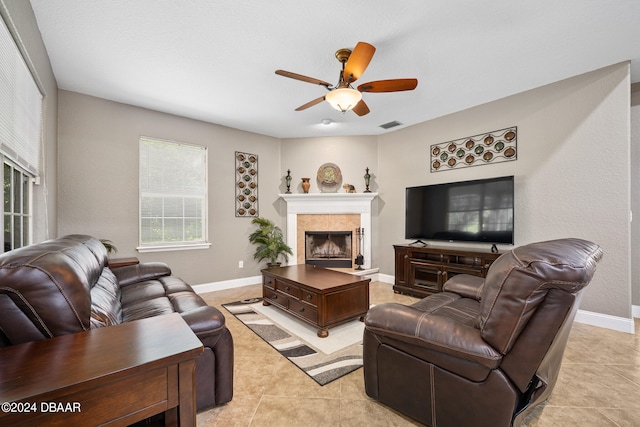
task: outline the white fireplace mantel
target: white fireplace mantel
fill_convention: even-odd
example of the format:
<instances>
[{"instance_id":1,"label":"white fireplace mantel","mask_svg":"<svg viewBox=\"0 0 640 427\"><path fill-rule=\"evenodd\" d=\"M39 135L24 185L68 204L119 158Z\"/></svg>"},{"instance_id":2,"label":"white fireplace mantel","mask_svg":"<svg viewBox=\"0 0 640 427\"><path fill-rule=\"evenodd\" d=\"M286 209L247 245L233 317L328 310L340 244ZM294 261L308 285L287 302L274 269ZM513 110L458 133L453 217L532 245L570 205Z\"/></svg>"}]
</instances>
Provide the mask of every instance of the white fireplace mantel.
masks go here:
<instances>
[{"instance_id":1,"label":"white fireplace mantel","mask_svg":"<svg viewBox=\"0 0 640 427\"><path fill-rule=\"evenodd\" d=\"M364 257L364 268L371 268L371 249L372 241L371 237L372 211L372 202L378 193L308 193L306 194L280 194L279 196L286 201L287 209L286 231L287 243L293 250L293 260L297 259L297 215L302 214L360 214L360 227L364 229L362 253Z\"/></svg>"}]
</instances>

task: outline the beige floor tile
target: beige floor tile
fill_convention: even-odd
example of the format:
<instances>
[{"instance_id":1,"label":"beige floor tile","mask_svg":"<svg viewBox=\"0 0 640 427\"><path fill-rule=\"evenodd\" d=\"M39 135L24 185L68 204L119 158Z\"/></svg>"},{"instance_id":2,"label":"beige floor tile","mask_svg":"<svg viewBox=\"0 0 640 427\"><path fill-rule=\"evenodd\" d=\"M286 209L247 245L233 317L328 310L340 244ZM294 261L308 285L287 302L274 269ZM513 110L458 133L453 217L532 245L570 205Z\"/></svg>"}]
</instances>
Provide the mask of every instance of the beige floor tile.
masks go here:
<instances>
[{"instance_id":1,"label":"beige floor tile","mask_svg":"<svg viewBox=\"0 0 640 427\"><path fill-rule=\"evenodd\" d=\"M618 427L616 423L594 408L576 408L556 407L547 405L541 408L537 408L530 416L526 418L523 425L529 427L571 427L575 426L586 427Z\"/></svg>"},{"instance_id":2,"label":"beige floor tile","mask_svg":"<svg viewBox=\"0 0 640 427\"><path fill-rule=\"evenodd\" d=\"M629 409L614 409L605 408L597 410L603 414L609 419L615 422L615 426L626 427L635 427L640 426L640 414L638 411Z\"/></svg>"},{"instance_id":3,"label":"beige floor tile","mask_svg":"<svg viewBox=\"0 0 640 427\"><path fill-rule=\"evenodd\" d=\"M342 399L357 400L370 400L366 395L364 385L364 374L363 367L343 377L338 380L340 384L340 395Z\"/></svg>"},{"instance_id":4,"label":"beige floor tile","mask_svg":"<svg viewBox=\"0 0 640 427\"><path fill-rule=\"evenodd\" d=\"M599 364L564 364L561 369L557 384L548 401L549 405L561 407L614 408L631 408L640 410L640 391L638 386L625 378Z\"/></svg>"},{"instance_id":5,"label":"beige floor tile","mask_svg":"<svg viewBox=\"0 0 640 427\"><path fill-rule=\"evenodd\" d=\"M284 427L297 427L301 426L310 427L340 426L339 399L302 398L271 396L263 396L253 419L250 424L251 427L271 427L275 426Z\"/></svg>"},{"instance_id":6,"label":"beige floor tile","mask_svg":"<svg viewBox=\"0 0 640 427\"><path fill-rule=\"evenodd\" d=\"M254 416L261 399L261 396L234 395L233 400L227 404L199 413L197 417L197 427L244 427L249 426Z\"/></svg>"}]
</instances>

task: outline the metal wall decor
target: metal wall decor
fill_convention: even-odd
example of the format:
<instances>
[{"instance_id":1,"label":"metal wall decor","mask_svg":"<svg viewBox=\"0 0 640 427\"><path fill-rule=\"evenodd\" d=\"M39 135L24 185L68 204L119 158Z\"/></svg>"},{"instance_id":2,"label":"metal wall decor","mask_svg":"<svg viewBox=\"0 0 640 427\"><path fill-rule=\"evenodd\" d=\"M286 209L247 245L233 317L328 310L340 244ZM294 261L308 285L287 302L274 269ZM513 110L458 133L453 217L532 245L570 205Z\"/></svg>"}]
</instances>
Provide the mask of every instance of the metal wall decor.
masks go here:
<instances>
[{"instance_id":1,"label":"metal wall decor","mask_svg":"<svg viewBox=\"0 0 640 427\"><path fill-rule=\"evenodd\" d=\"M258 217L258 156L254 154L240 152L236 151L235 154L236 163L235 182L236 194L235 213L236 217Z\"/></svg>"},{"instance_id":2,"label":"metal wall decor","mask_svg":"<svg viewBox=\"0 0 640 427\"><path fill-rule=\"evenodd\" d=\"M475 166L517 160L517 126L508 128L442 143L431 145L431 156L430 171L435 172L471 166Z\"/></svg>"}]
</instances>

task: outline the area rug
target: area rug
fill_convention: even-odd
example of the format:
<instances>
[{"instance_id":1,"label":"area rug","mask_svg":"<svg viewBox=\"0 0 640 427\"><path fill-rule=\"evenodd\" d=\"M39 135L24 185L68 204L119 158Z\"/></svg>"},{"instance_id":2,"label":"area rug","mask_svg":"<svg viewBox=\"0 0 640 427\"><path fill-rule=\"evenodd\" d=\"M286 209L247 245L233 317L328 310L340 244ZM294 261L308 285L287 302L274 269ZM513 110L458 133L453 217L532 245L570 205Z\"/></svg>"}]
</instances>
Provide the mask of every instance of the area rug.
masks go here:
<instances>
[{"instance_id":1,"label":"area rug","mask_svg":"<svg viewBox=\"0 0 640 427\"><path fill-rule=\"evenodd\" d=\"M222 305L226 309L261 338L320 385L325 385L361 367L363 363L362 356L362 339L364 328L363 322L355 320L329 329L329 335L326 339L317 337L317 328L275 307L262 305L262 298L255 298Z\"/></svg>"}]
</instances>

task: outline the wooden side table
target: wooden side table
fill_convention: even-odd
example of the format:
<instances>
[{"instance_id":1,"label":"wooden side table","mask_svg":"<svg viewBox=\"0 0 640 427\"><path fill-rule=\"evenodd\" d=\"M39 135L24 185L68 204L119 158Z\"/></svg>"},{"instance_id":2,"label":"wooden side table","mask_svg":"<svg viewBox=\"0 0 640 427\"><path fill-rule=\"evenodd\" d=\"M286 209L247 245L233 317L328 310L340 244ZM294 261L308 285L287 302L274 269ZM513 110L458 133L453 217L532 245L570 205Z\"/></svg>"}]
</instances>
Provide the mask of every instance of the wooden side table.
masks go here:
<instances>
[{"instance_id":1,"label":"wooden side table","mask_svg":"<svg viewBox=\"0 0 640 427\"><path fill-rule=\"evenodd\" d=\"M126 426L164 412L165 425L195 426L195 360L203 351L202 344L179 314L175 313L18 345L0 349L0 425L50 425L81 426L106 424L116 426Z\"/></svg>"}]
</instances>

